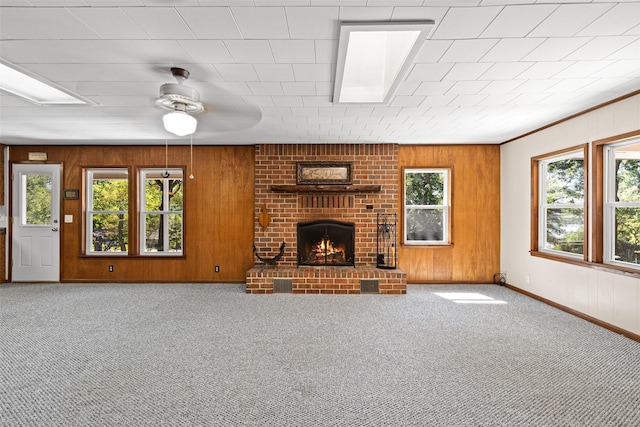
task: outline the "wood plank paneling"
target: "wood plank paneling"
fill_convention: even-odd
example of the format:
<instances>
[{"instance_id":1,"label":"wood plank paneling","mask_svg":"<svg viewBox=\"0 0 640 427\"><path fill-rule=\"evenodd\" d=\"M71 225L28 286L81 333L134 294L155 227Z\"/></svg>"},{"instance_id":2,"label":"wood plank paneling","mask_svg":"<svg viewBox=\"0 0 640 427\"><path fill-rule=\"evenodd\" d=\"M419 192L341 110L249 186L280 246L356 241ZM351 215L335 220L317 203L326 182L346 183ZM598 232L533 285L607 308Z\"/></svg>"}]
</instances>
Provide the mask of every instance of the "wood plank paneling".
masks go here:
<instances>
[{"instance_id":1,"label":"wood plank paneling","mask_svg":"<svg viewBox=\"0 0 640 427\"><path fill-rule=\"evenodd\" d=\"M399 150L399 189L403 188L402 170L406 167L427 167L452 168L452 245L440 247L417 247L401 246L399 252L399 267L406 271L408 283L445 283L449 282L488 283L492 282L494 273L499 272L500 260L500 168L499 145L448 145L426 146L400 145ZM398 217L402 219L402 205Z\"/></svg>"},{"instance_id":2,"label":"wood plank paneling","mask_svg":"<svg viewBox=\"0 0 640 427\"><path fill-rule=\"evenodd\" d=\"M253 256L254 150L254 146L197 146L193 148L194 179L189 179L190 150L186 145L170 145L168 149L169 167L185 167L184 190L185 200L184 213L184 258L138 256L120 257L88 257L83 255L82 246L83 234L83 200L62 200L61 215L73 215L73 223L63 223L61 251L62 258L61 282L244 282L246 273L253 265ZM30 151L43 151L48 153L48 162L63 164L63 188L82 188L82 173L84 167L129 167L133 173L136 167L165 167L165 146L50 146L46 147L12 146L10 157L13 163L26 162ZM220 273L214 273L214 265L220 265ZM109 265L115 266L112 274L108 270ZM138 241L131 235L131 242Z\"/></svg>"}]
</instances>

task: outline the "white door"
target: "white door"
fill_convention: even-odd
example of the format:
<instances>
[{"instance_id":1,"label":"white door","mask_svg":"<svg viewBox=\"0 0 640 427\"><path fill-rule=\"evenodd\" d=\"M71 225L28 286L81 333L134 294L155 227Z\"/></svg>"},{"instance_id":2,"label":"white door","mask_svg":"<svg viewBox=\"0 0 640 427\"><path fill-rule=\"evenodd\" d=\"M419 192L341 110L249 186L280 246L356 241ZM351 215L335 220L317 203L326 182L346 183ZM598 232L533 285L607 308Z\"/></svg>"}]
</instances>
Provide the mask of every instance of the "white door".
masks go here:
<instances>
[{"instance_id":1,"label":"white door","mask_svg":"<svg viewBox=\"0 0 640 427\"><path fill-rule=\"evenodd\" d=\"M54 164L13 164L12 201L12 273L11 280L15 282L58 282L60 273L60 165Z\"/></svg>"}]
</instances>

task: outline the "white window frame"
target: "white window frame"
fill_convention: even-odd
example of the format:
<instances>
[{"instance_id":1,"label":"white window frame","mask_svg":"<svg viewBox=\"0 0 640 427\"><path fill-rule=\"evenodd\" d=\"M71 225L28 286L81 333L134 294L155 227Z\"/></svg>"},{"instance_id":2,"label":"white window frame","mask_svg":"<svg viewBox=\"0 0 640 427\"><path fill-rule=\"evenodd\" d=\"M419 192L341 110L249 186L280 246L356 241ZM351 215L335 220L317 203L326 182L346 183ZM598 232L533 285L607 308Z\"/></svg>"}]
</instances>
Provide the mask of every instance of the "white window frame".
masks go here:
<instances>
[{"instance_id":1,"label":"white window frame","mask_svg":"<svg viewBox=\"0 0 640 427\"><path fill-rule=\"evenodd\" d=\"M413 245L417 246L424 245L445 245L450 244L450 227L451 199L450 195L451 181L451 169L447 168L408 168L403 170L403 243L407 245ZM443 191L444 193L442 205L407 205L406 200L407 188L406 177L408 173L438 173L444 175ZM443 235L441 240L411 240L407 238L408 226L408 217L407 213L408 209L420 209L431 210L442 209L443 213Z\"/></svg>"},{"instance_id":2,"label":"white window frame","mask_svg":"<svg viewBox=\"0 0 640 427\"><path fill-rule=\"evenodd\" d=\"M604 195L603 229L603 263L640 270L640 264L616 260L615 250L616 232L615 212L616 208L640 208L640 201L636 202L615 202L616 191L615 187L616 183L616 170L615 166L616 156L616 149L627 146L640 144L640 138L635 138L619 143L609 144L604 147L604 171L603 175L604 179L603 186Z\"/></svg>"},{"instance_id":3,"label":"white window frame","mask_svg":"<svg viewBox=\"0 0 640 427\"><path fill-rule=\"evenodd\" d=\"M583 238L587 239L586 230L587 232L586 216L587 212L585 202L587 200L586 187L586 168L584 169L583 198L582 202L578 203L558 203L552 204L547 202L547 166L552 163L564 160L575 158L577 153L583 160L583 165L586 165L586 159L584 159L584 149L577 150L568 152L561 155L541 159L538 163L539 170L538 171L539 204L538 215L538 250L542 252L579 259L584 259L585 254L579 254L553 249L547 247L547 232L548 228L547 219L547 211L550 209L580 209L583 213L583 226L584 234ZM584 241L583 243L583 253L584 251Z\"/></svg>"},{"instance_id":4,"label":"white window frame","mask_svg":"<svg viewBox=\"0 0 640 427\"><path fill-rule=\"evenodd\" d=\"M139 246L140 255L151 256L182 256L184 245L184 203L183 209L178 211L170 210L169 196L166 190L167 186L163 186L163 205L165 209L161 211L156 211L146 210L146 183L148 174L160 174L164 181L175 180L177 175L182 181L184 198L184 171L180 168L163 169L155 168L145 168L139 170L139 203L140 209ZM150 251L146 250L146 219L148 214L161 215L164 226L165 235L163 241L163 251ZM178 214L182 217L181 224L181 249L178 251L169 251L169 215ZM162 175L168 173L167 176Z\"/></svg>"},{"instance_id":5,"label":"white window frame","mask_svg":"<svg viewBox=\"0 0 640 427\"><path fill-rule=\"evenodd\" d=\"M128 256L130 248L130 241L127 242L128 251L96 251L92 249L93 245L93 216L97 214L123 214L127 216L127 223L130 224L131 219L129 214L129 210L124 211L104 211L94 210L93 201L93 183L95 174L106 174L121 175L129 181L129 170L126 168L91 168L85 170L86 184L86 208L85 251L87 255L106 256ZM127 197L130 195L127 192ZM129 238L131 237L129 233Z\"/></svg>"}]
</instances>

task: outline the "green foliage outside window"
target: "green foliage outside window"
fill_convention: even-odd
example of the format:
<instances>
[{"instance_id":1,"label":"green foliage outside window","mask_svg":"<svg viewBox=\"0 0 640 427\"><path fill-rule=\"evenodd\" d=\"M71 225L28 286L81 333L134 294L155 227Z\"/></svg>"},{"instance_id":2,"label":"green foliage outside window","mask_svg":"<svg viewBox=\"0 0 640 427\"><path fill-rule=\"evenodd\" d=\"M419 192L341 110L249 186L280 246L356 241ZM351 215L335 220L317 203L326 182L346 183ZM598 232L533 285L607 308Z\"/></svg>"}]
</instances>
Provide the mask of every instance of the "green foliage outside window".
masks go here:
<instances>
[{"instance_id":1,"label":"green foliage outside window","mask_svg":"<svg viewBox=\"0 0 640 427\"><path fill-rule=\"evenodd\" d=\"M127 252L128 248L128 179L108 179L93 179L92 184L92 212L92 251L99 252Z\"/></svg>"},{"instance_id":2,"label":"green foliage outside window","mask_svg":"<svg viewBox=\"0 0 640 427\"><path fill-rule=\"evenodd\" d=\"M160 252L165 251L165 239L168 239L168 252L178 252L182 250L182 220L183 198L183 179L158 179L154 178L146 180L145 189L145 209L147 213L145 217L145 252ZM169 208L164 208L167 201ZM168 223L168 231L164 231Z\"/></svg>"},{"instance_id":3,"label":"green foliage outside window","mask_svg":"<svg viewBox=\"0 0 640 427\"><path fill-rule=\"evenodd\" d=\"M405 176L405 241L444 241L445 227L444 208L446 197L445 172L435 171L406 171Z\"/></svg>"},{"instance_id":4,"label":"green foliage outside window","mask_svg":"<svg viewBox=\"0 0 640 427\"><path fill-rule=\"evenodd\" d=\"M25 175L24 178L26 181L26 224L33 225L51 225L51 203L52 177L48 175Z\"/></svg>"},{"instance_id":5,"label":"green foliage outside window","mask_svg":"<svg viewBox=\"0 0 640 427\"><path fill-rule=\"evenodd\" d=\"M617 261L628 262L637 264L640 257L640 207L634 206L615 206L615 255ZM636 159L616 159L616 177L615 202L626 203L636 203L640 202L640 160Z\"/></svg>"},{"instance_id":6,"label":"green foliage outside window","mask_svg":"<svg viewBox=\"0 0 640 427\"><path fill-rule=\"evenodd\" d=\"M584 200L584 159L571 158L547 163L546 172L546 202L548 207L546 211L546 221L545 248L565 252L577 254L584 254L584 210L583 206Z\"/></svg>"}]
</instances>

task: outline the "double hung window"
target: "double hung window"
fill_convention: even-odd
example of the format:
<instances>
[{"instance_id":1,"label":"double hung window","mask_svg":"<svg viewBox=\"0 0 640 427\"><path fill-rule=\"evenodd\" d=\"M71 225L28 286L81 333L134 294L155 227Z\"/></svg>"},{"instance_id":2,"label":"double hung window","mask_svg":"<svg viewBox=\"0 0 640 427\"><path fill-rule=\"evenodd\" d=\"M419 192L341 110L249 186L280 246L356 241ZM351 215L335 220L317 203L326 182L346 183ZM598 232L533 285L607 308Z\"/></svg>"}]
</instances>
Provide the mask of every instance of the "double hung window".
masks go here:
<instances>
[{"instance_id":1,"label":"double hung window","mask_svg":"<svg viewBox=\"0 0 640 427\"><path fill-rule=\"evenodd\" d=\"M607 145L604 149L604 210L603 215L604 241L603 262L633 268L640 268L639 260L640 256L640 137L626 142Z\"/></svg>"},{"instance_id":2,"label":"double hung window","mask_svg":"<svg viewBox=\"0 0 640 427\"><path fill-rule=\"evenodd\" d=\"M585 250L585 181L584 150L578 150L560 155L543 159L538 162L539 190L538 229L538 247L540 251L566 256L574 256L583 257Z\"/></svg>"},{"instance_id":3,"label":"double hung window","mask_svg":"<svg viewBox=\"0 0 640 427\"><path fill-rule=\"evenodd\" d=\"M86 253L95 255L106 254L112 255L117 254L127 255L129 249L129 190L128 169L91 169L86 171L86 200L87 206L86 217Z\"/></svg>"},{"instance_id":4,"label":"double hung window","mask_svg":"<svg viewBox=\"0 0 640 427\"><path fill-rule=\"evenodd\" d=\"M404 169L404 244L447 244L450 240L450 169Z\"/></svg>"},{"instance_id":5,"label":"double hung window","mask_svg":"<svg viewBox=\"0 0 640 427\"><path fill-rule=\"evenodd\" d=\"M183 174L181 169L160 170L150 169L142 169L140 173L140 197L142 209L140 214L141 254L164 254L168 253L177 254L182 253L183 207Z\"/></svg>"}]
</instances>

